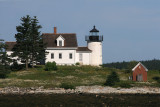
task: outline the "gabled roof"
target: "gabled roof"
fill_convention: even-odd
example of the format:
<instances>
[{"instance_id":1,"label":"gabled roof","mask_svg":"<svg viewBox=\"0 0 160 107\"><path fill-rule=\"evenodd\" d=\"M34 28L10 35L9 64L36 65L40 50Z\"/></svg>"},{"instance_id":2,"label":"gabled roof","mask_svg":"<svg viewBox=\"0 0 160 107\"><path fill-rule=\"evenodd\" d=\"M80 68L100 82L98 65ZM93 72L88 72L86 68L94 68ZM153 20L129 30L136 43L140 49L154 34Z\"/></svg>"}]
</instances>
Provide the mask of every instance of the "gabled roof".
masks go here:
<instances>
[{"instance_id":1,"label":"gabled roof","mask_svg":"<svg viewBox=\"0 0 160 107\"><path fill-rule=\"evenodd\" d=\"M49 47L58 47L56 41L57 43L56 39L60 36L63 37L65 41L64 42L64 46L62 47L78 47L77 42L76 34L74 33L60 33L56 34L52 33L43 33L43 36L42 37L45 44L46 42L48 48ZM17 42L6 42L5 44L8 46L6 50L7 51L12 51L13 48L16 43Z\"/></svg>"},{"instance_id":2,"label":"gabled roof","mask_svg":"<svg viewBox=\"0 0 160 107\"><path fill-rule=\"evenodd\" d=\"M133 71L140 65L142 65L145 70L148 71L148 69L140 62L131 70Z\"/></svg>"},{"instance_id":3,"label":"gabled roof","mask_svg":"<svg viewBox=\"0 0 160 107\"><path fill-rule=\"evenodd\" d=\"M61 34L61 38L62 36L65 40L64 41L64 46L62 47L78 47L76 34L74 33L56 33L58 34L50 33L43 33L42 36L44 43L47 43L47 47L58 47L57 44L56 38L57 39Z\"/></svg>"},{"instance_id":4,"label":"gabled roof","mask_svg":"<svg viewBox=\"0 0 160 107\"><path fill-rule=\"evenodd\" d=\"M62 37L64 36L59 35L61 36L57 37L56 41L58 38L62 38L63 40L66 40Z\"/></svg>"},{"instance_id":5,"label":"gabled roof","mask_svg":"<svg viewBox=\"0 0 160 107\"><path fill-rule=\"evenodd\" d=\"M90 48L89 50L88 47L78 47L76 51L87 51L91 52Z\"/></svg>"},{"instance_id":6,"label":"gabled roof","mask_svg":"<svg viewBox=\"0 0 160 107\"><path fill-rule=\"evenodd\" d=\"M13 48L16 43L17 42L6 42L4 43L8 46L7 47L6 51L12 51Z\"/></svg>"}]
</instances>

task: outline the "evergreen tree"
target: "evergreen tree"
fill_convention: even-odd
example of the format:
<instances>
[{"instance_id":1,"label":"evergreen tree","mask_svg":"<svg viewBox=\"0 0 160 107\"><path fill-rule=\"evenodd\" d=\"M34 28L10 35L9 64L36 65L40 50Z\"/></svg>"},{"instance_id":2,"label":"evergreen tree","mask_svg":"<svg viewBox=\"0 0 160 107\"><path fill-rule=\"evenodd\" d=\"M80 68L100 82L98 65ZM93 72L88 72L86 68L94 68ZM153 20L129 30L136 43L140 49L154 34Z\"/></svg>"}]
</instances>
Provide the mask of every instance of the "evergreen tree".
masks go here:
<instances>
[{"instance_id":1,"label":"evergreen tree","mask_svg":"<svg viewBox=\"0 0 160 107\"><path fill-rule=\"evenodd\" d=\"M110 75L108 75L106 82L104 85L110 86L114 86L115 84L115 83L120 81L119 78L118 74L117 73L113 71Z\"/></svg>"},{"instance_id":2,"label":"evergreen tree","mask_svg":"<svg viewBox=\"0 0 160 107\"><path fill-rule=\"evenodd\" d=\"M42 37L41 36L39 30L41 27L41 26L37 24L39 23L38 20L35 18L37 17L31 18L28 14L26 17L22 17L21 20L22 21L21 25L17 26L16 28L18 33L15 36L16 40L16 44L13 49L14 53L13 52L13 56L18 56L18 58L22 61L20 62L25 62L26 68L27 71L28 69L28 64L31 62L33 67L33 63L36 62L40 61L40 59L44 59L45 55L44 56L45 52L44 49L45 47L43 43Z\"/></svg>"},{"instance_id":3,"label":"evergreen tree","mask_svg":"<svg viewBox=\"0 0 160 107\"><path fill-rule=\"evenodd\" d=\"M26 17L22 17L21 20L22 21L21 25L17 26L16 29L18 33L15 35L16 40L16 44L13 49L14 53L13 51L13 56L18 56L19 60L24 61L26 65L26 70L28 70L28 66L29 58L31 47L31 42L30 38L31 32L31 18L27 15Z\"/></svg>"},{"instance_id":4,"label":"evergreen tree","mask_svg":"<svg viewBox=\"0 0 160 107\"><path fill-rule=\"evenodd\" d=\"M0 65L6 66L4 67L6 68L7 66L7 69L10 64L11 60L7 54L6 51L7 46L4 42L4 40L0 39Z\"/></svg>"},{"instance_id":5,"label":"evergreen tree","mask_svg":"<svg viewBox=\"0 0 160 107\"><path fill-rule=\"evenodd\" d=\"M33 19L31 19L31 25L32 23L31 28L31 37L30 37L32 42L31 57L32 68L34 65L34 63L41 62L39 61L44 60L45 56L45 45L44 45L42 37L39 30L41 27L42 29L41 25L38 25L39 22L38 21L36 17L35 15Z\"/></svg>"},{"instance_id":6,"label":"evergreen tree","mask_svg":"<svg viewBox=\"0 0 160 107\"><path fill-rule=\"evenodd\" d=\"M6 78L7 74L11 71L10 70L9 66L10 67L9 65L11 61L11 60L7 54L6 55L6 50L7 46L4 42L4 40L0 39L0 78Z\"/></svg>"}]
</instances>

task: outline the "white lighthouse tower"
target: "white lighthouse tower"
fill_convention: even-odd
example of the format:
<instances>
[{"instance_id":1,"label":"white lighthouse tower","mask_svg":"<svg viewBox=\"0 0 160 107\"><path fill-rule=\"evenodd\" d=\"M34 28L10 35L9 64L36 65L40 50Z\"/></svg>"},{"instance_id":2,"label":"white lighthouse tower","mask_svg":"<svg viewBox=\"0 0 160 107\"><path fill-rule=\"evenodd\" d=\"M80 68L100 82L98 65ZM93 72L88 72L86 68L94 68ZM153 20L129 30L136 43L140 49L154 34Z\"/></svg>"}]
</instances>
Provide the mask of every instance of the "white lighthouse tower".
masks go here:
<instances>
[{"instance_id":1,"label":"white lighthouse tower","mask_svg":"<svg viewBox=\"0 0 160 107\"><path fill-rule=\"evenodd\" d=\"M92 30L90 31L90 35L85 38L86 39L88 48L93 52L90 54L90 65L97 66L102 65L102 46L103 36L100 36L99 34L99 30L97 30L95 26L94 26Z\"/></svg>"}]
</instances>

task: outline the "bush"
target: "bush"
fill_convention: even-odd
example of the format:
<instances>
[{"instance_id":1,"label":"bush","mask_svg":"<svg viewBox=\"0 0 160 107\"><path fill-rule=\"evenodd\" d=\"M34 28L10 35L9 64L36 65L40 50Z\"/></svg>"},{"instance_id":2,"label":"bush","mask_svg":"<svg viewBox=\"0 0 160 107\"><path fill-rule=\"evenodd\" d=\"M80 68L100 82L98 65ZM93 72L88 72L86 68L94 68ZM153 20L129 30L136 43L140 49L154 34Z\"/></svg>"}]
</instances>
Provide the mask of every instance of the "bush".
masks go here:
<instances>
[{"instance_id":1,"label":"bush","mask_svg":"<svg viewBox=\"0 0 160 107\"><path fill-rule=\"evenodd\" d=\"M45 66L45 70L48 71L57 70L57 67L56 62L47 62Z\"/></svg>"},{"instance_id":2,"label":"bush","mask_svg":"<svg viewBox=\"0 0 160 107\"><path fill-rule=\"evenodd\" d=\"M10 71L7 66L7 69L5 66L1 65L0 66L0 78L4 78L3 79L7 77L7 74L11 73L10 72Z\"/></svg>"},{"instance_id":3,"label":"bush","mask_svg":"<svg viewBox=\"0 0 160 107\"><path fill-rule=\"evenodd\" d=\"M132 73L132 71L128 69L126 69L125 72L125 74L130 73Z\"/></svg>"},{"instance_id":4,"label":"bush","mask_svg":"<svg viewBox=\"0 0 160 107\"><path fill-rule=\"evenodd\" d=\"M123 88L131 88L132 87L130 83L126 81L122 81L117 84L117 85Z\"/></svg>"},{"instance_id":5,"label":"bush","mask_svg":"<svg viewBox=\"0 0 160 107\"><path fill-rule=\"evenodd\" d=\"M116 82L119 82L120 81L119 78L118 74L114 71L107 77L106 83L103 85L110 86L114 86Z\"/></svg>"},{"instance_id":6,"label":"bush","mask_svg":"<svg viewBox=\"0 0 160 107\"><path fill-rule=\"evenodd\" d=\"M154 80L158 82L159 84L160 82L160 77L156 76L152 78Z\"/></svg>"},{"instance_id":7,"label":"bush","mask_svg":"<svg viewBox=\"0 0 160 107\"><path fill-rule=\"evenodd\" d=\"M77 61L76 65L80 65L79 61L78 63Z\"/></svg>"},{"instance_id":8,"label":"bush","mask_svg":"<svg viewBox=\"0 0 160 107\"><path fill-rule=\"evenodd\" d=\"M0 71L0 78L4 79L5 78L6 78L8 73L3 72L5 71Z\"/></svg>"},{"instance_id":9,"label":"bush","mask_svg":"<svg viewBox=\"0 0 160 107\"><path fill-rule=\"evenodd\" d=\"M25 64L18 64L17 62L13 62L13 63L10 68L12 71L18 71L24 69L25 69Z\"/></svg>"},{"instance_id":10,"label":"bush","mask_svg":"<svg viewBox=\"0 0 160 107\"><path fill-rule=\"evenodd\" d=\"M76 88L72 85L66 83L62 83L60 86L60 88L69 89L74 89Z\"/></svg>"}]
</instances>

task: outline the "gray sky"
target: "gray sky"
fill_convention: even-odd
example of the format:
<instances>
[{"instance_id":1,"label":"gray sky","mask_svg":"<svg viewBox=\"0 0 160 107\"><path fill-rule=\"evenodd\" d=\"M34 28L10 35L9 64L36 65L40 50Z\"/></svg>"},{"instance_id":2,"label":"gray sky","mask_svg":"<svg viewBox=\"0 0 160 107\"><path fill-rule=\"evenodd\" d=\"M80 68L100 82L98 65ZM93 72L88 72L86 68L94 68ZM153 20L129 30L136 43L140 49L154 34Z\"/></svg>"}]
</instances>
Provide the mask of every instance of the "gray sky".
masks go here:
<instances>
[{"instance_id":1,"label":"gray sky","mask_svg":"<svg viewBox=\"0 0 160 107\"><path fill-rule=\"evenodd\" d=\"M94 24L100 32L100 35L104 35L103 48L103 63L110 62L122 61L139 60L147 60L155 58L160 60L160 0L0 0L0 38L4 39L7 41L15 41L14 35L16 34L16 26L20 25L20 18L27 15L33 16L37 16L38 19L43 28L41 30L42 33L53 33L53 27L56 26L59 33L77 33L78 42L79 46L86 46L85 35L88 35L90 30L91 30Z\"/></svg>"}]
</instances>

